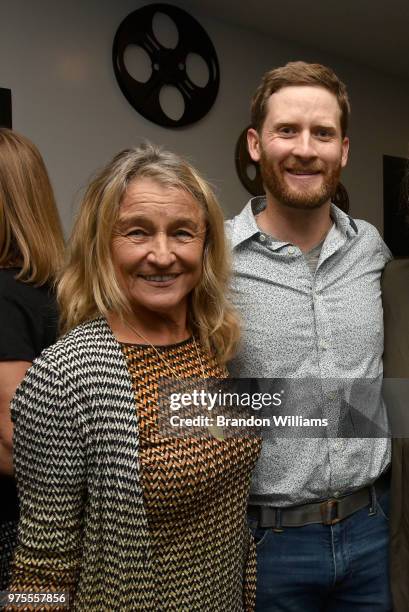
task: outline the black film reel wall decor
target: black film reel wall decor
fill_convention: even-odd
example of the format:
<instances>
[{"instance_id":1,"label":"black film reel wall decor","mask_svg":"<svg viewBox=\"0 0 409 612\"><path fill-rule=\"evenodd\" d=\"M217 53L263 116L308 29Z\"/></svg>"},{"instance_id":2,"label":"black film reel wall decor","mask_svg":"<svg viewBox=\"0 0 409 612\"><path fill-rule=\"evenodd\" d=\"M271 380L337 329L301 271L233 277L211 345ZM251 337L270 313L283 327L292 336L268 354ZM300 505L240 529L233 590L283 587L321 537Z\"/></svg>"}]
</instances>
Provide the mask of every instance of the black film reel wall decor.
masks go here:
<instances>
[{"instance_id":1,"label":"black film reel wall decor","mask_svg":"<svg viewBox=\"0 0 409 612\"><path fill-rule=\"evenodd\" d=\"M248 151L247 144L247 132L250 126L248 126L242 131L236 144L235 157L236 170L242 184L252 196L264 195L264 190L258 163L253 161Z\"/></svg>"},{"instance_id":2,"label":"black film reel wall decor","mask_svg":"<svg viewBox=\"0 0 409 612\"><path fill-rule=\"evenodd\" d=\"M123 20L116 33L113 45L113 62L116 78L123 93L135 110L152 122L165 127L181 127L197 122L210 110L217 96L220 78L218 58L212 42L204 29L195 19L182 9L168 4L151 4L134 11ZM152 67L151 75L145 82L141 82L132 77L125 64L124 55L129 44L139 46L148 54ZM153 27L153 19L157 13L165 14L174 22L178 32L178 41L174 48L167 48L156 38ZM173 86L181 93L184 103L184 111L180 119L173 119L163 111L160 101L160 92L164 86ZM206 85L200 86L192 81L186 68L186 61L189 54L196 54L205 62L209 76Z\"/></svg>"},{"instance_id":3,"label":"black film reel wall decor","mask_svg":"<svg viewBox=\"0 0 409 612\"><path fill-rule=\"evenodd\" d=\"M331 201L344 212L348 214L350 206L349 203L349 198L348 193L344 185L340 181L337 186L335 194Z\"/></svg>"}]
</instances>

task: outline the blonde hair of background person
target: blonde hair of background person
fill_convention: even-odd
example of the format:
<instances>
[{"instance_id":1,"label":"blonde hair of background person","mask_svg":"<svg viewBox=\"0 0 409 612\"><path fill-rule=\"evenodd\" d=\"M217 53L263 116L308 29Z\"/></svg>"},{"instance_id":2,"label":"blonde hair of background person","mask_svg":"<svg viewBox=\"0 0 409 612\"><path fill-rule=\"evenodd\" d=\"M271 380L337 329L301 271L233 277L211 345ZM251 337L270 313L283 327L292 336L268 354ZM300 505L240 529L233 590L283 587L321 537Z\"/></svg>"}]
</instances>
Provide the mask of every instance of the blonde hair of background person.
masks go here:
<instances>
[{"instance_id":1,"label":"blonde hair of background person","mask_svg":"<svg viewBox=\"0 0 409 612\"><path fill-rule=\"evenodd\" d=\"M6 128L0 128L0 267L19 267L21 270L17 278L37 286L53 282L62 262L64 243L62 231L52 188L44 162L38 150L33 143L23 136Z\"/></svg>"},{"instance_id":2,"label":"blonde hair of background person","mask_svg":"<svg viewBox=\"0 0 409 612\"><path fill-rule=\"evenodd\" d=\"M90 185L84 197L80 215L77 219L69 246L68 262L63 272L58 288L62 332L66 332L81 323L101 315L107 317L110 311L126 316L130 308L124 297L114 273L111 251L111 240L121 201L130 182L137 178L150 178L163 186L185 190L196 199L204 211L207 230L203 259L203 272L199 285L193 289L190 300L189 323L193 334L197 334L204 347L215 352L220 363L225 363L233 354L239 338L239 328L238 317L226 296L230 267L230 257L224 234L222 213L209 186L192 167L177 155L146 143L140 147L121 151Z\"/></svg>"},{"instance_id":3,"label":"blonde hair of background person","mask_svg":"<svg viewBox=\"0 0 409 612\"><path fill-rule=\"evenodd\" d=\"M44 162L36 146L27 138L7 128L0 128L0 268L20 268L16 278L35 287L53 283L62 263L64 244L63 235L52 188ZM23 378L31 362L25 361L0 361L0 472L9 474L13 472L11 455L12 441L12 428L9 405L16 388ZM0 325L7 325L8 321L1 321Z\"/></svg>"}]
</instances>

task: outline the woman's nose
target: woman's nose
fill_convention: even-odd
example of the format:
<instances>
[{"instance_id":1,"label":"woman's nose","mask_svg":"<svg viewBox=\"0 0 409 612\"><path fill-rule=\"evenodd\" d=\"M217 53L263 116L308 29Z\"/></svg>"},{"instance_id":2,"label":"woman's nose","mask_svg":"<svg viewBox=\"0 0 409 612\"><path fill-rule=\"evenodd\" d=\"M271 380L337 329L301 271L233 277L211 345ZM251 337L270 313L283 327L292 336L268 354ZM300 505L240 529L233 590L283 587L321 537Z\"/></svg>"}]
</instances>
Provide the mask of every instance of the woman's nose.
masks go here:
<instances>
[{"instance_id":1,"label":"woman's nose","mask_svg":"<svg viewBox=\"0 0 409 612\"><path fill-rule=\"evenodd\" d=\"M150 249L147 258L149 262L161 267L168 267L175 261L176 257L173 246L173 241L166 234L161 232L155 235L152 239L150 245Z\"/></svg>"}]
</instances>

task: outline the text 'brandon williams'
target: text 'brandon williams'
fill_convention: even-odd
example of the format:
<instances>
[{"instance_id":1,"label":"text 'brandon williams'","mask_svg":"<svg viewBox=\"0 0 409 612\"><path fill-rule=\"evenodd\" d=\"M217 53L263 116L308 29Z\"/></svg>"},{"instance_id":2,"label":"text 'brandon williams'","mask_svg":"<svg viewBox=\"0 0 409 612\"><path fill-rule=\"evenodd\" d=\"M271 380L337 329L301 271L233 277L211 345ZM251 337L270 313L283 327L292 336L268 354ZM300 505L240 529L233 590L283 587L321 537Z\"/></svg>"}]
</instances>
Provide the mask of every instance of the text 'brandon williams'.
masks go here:
<instances>
[{"instance_id":1,"label":"text 'brandon williams'","mask_svg":"<svg viewBox=\"0 0 409 612\"><path fill-rule=\"evenodd\" d=\"M264 407L278 406L282 404L282 392L273 394L267 393L228 393L219 391L214 393L203 390L195 390L190 393L172 393L169 398L171 411L178 411L182 408L194 407L210 411L216 408L222 408L247 407L257 411ZM244 417L220 415L210 416L201 414L195 416L183 417L179 415L171 415L170 424L174 427L208 427L212 426L229 427L328 427L328 419L314 418L308 418L298 415L273 415L269 417L257 417L253 415Z\"/></svg>"}]
</instances>

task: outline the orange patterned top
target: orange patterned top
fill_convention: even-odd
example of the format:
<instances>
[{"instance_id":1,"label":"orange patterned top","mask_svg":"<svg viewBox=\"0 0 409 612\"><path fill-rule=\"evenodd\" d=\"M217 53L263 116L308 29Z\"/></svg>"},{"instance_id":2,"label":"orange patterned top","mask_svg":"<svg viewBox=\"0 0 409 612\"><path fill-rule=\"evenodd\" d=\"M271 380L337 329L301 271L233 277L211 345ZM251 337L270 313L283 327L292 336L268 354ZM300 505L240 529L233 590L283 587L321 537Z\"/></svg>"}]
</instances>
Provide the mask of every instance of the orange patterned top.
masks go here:
<instances>
[{"instance_id":1,"label":"orange patterned top","mask_svg":"<svg viewBox=\"0 0 409 612\"><path fill-rule=\"evenodd\" d=\"M209 435L198 437L161 436L158 426L158 384L161 377L174 377L175 371L180 378L202 377L202 366L206 377L226 378L226 371L198 344L198 352L193 339L176 344L157 348L162 359L151 346L122 344L122 349L132 378L139 420L141 480L153 554L152 588L157 594L160 610L213 611L250 611L254 609L256 580L254 546L246 524L246 507L251 473L260 451L260 440L253 437L231 437L221 441Z\"/></svg>"}]
</instances>

